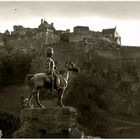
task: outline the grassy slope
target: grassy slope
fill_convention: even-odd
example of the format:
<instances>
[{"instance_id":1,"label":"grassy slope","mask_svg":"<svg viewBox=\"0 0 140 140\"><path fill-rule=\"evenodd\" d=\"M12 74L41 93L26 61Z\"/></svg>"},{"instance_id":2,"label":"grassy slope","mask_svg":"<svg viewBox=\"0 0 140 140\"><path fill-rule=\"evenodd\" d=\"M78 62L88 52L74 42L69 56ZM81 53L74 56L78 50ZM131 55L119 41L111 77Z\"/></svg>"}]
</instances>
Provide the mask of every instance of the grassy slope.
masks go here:
<instances>
[{"instance_id":1,"label":"grassy slope","mask_svg":"<svg viewBox=\"0 0 140 140\"><path fill-rule=\"evenodd\" d=\"M16 85L12 85L4 87L3 88L0 92L0 111L4 111L11 114L18 115L19 115L20 111L21 103L21 97L26 95L28 90L28 87L27 87L22 84L18 84Z\"/></svg>"}]
</instances>

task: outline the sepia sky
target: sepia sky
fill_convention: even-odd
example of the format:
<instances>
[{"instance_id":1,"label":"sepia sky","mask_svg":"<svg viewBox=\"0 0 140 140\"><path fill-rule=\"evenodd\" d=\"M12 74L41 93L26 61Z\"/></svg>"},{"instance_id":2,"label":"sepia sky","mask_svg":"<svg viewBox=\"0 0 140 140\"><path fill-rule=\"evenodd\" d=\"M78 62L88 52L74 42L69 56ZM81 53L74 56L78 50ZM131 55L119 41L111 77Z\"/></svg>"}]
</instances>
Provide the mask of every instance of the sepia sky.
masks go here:
<instances>
[{"instance_id":1,"label":"sepia sky","mask_svg":"<svg viewBox=\"0 0 140 140\"><path fill-rule=\"evenodd\" d=\"M62 29L62 30L71 29L71 31L73 31L73 27L78 25L85 26L89 26L90 30L98 31L102 31L102 29L109 28L113 28L116 26L119 33L122 38L122 43L123 45L127 45L140 46L140 1L134 1L136 2L130 1L116 1L118 2L112 1L76 1L78 2L70 1L40 1L42 2L36 1L29 1L31 2L23 1L14 1L16 2L8 1L0 1L0 32L4 32L8 28L11 32L13 29L13 25L22 25L25 27L37 27L40 23L41 18L45 18L49 23L53 22L54 23L54 27L59 30Z\"/></svg>"}]
</instances>

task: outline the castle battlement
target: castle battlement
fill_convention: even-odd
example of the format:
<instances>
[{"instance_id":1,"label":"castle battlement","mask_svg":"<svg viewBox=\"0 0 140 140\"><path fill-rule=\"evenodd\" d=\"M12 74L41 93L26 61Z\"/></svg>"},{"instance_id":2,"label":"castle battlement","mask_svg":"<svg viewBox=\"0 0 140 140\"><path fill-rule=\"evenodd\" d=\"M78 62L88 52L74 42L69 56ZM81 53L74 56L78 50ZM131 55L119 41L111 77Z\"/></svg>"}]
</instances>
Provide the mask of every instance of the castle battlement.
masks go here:
<instances>
[{"instance_id":1,"label":"castle battlement","mask_svg":"<svg viewBox=\"0 0 140 140\"><path fill-rule=\"evenodd\" d=\"M95 43L95 45L98 44L98 40L102 40L111 44L115 44L120 45L121 43L121 38L118 33L115 26L115 28L105 29L103 29L102 32L90 30L88 26L76 26L73 28L73 32L69 32L71 31L68 29L64 31L62 30L56 30L53 23L49 24L45 19L41 19L41 21L40 25L36 28L29 28L24 27L21 25L14 25L13 27L13 31L10 33L7 29L2 35L2 37L0 37L0 44L5 44L2 42L9 40L23 40L25 41L29 39L37 39L35 40L42 38L44 39L43 43L46 44L52 44L61 42L67 44L73 42L77 43L81 41L84 41L85 44L91 44Z\"/></svg>"}]
</instances>

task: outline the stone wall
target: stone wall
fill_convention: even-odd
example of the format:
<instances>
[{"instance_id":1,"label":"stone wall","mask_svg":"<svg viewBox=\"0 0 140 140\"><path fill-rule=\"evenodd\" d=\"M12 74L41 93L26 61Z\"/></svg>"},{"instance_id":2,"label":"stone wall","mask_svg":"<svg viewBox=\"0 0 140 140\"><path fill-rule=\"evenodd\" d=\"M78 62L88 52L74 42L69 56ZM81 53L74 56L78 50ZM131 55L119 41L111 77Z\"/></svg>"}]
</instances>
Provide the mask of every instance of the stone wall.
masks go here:
<instances>
[{"instance_id":1,"label":"stone wall","mask_svg":"<svg viewBox=\"0 0 140 140\"><path fill-rule=\"evenodd\" d=\"M4 45L4 41L0 39L0 46L3 47Z\"/></svg>"},{"instance_id":2,"label":"stone wall","mask_svg":"<svg viewBox=\"0 0 140 140\"><path fill-rule=\"evenodd\" d=\"M60 42L60 36L56 34L52 33L47 33L45 37L45 44L54 44Z\"/></svg>"},{"instance_id":3,"label":"stone wall","mask_svg":"<svg viewBox=\"0 0 140 140\"><path fill-rule=\"evenodd\" d=\"M30 50L34 50L36 52L36 56L38 60L39 58L37 57L41 57L45 58L46 56L46 48L49 46L53 48L55 53L54 56L54 60L56 60L59 66L62 66L63 65L65 61L69 61L70 60L79 65L88 59L91 59L95 52L105 56L106 54L106 57L113 59L114 57L119 59L123 61L134 61L134 59L137 59L138 62L140 58L139 55L140 49L135 47L127 47L114 45L104 40L95 38L95 39L86 43L83 41L75 42L71 42L67 44L59 43L52 40L56 43L52 44L48 44L45 48L44 46L42 53L41 50L42 46L43 46L45 41L44 38L34 39L18 40L11 38L7 40L7 44L12 47L15 48L19 48L25 50L25 52Z\"/></svg>"},{"instance_id":4,"label":"stone wall","mask_svg":"<svg viewBox=\"0 0 140 140\"><path fill-rule=\"evenodd\" d=\"M102 36L100 32L96 32L91 31L87 32L83 32L77 33L74 32L69 34L69 41L72 42L76 42L81 41L85 38L93 39L96 38L100 38Z\"/></svg>"},{"instance_id":5,"label":"stone wall","mask_svg":"<svg viewBox=\"0 0 140 140\"><path fill-rule=\"evenodd\" d=\"M16 131L13 135L14 138L80 138L81 136L81 132L76 128L78 128L77 117L77 110L71 107L67 107L65 108L51 108L41 109L37 108L35 109L27 108L22 110L20 118L21 125L20 129Z\"/></svg>"}]
</instances>

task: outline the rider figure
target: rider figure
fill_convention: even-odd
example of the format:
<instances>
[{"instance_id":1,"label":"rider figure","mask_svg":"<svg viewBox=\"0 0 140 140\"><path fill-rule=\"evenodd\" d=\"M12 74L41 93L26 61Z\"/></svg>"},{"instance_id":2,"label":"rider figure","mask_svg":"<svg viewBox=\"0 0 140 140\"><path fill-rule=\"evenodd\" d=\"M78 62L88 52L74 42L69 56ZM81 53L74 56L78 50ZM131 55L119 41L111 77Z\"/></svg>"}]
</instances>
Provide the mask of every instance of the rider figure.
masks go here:
<instances>
[{"instance_id":1,"label":"rider figure","mask_svg":"<svg viewBox=\"0 0 140 140\"><path fill-rule=\"evenodd\" d=\"M56 80L56 85L57 89L60 83L59 77L55 70L56 66L55 68L55 64L52 58L54 53L53 48L49 47L47 49L47 55L46 66L47 70L46 68L46 74L49 75L50 79L49 83L50 82L52 82L52 90L54 90L54 80Z\"/></svg>"}]
</instances>

